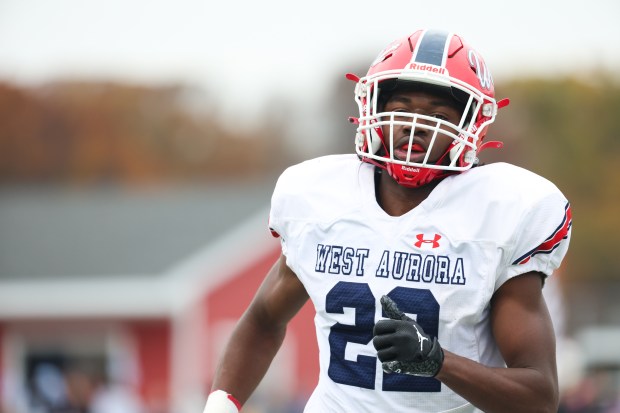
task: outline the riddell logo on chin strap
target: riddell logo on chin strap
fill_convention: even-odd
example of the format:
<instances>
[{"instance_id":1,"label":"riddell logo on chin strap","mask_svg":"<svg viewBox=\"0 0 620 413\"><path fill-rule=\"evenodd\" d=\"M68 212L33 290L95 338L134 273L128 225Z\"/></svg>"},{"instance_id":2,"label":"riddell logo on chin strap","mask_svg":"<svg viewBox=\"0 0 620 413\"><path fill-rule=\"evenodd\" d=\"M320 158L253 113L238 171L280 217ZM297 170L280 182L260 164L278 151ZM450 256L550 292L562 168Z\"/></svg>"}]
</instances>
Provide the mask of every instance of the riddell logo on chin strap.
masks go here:
<instances>
[{"instance_id":1,"label":"riddell logo on chin strap","mask_svg":"<svg viewBox=\"0 0 620 413\"><path fill-rule=\"evenodd\" d=\"M421 248L423 244L432 244L432 248L438 248L440 245L438 241L442 238L440 234L434 234L434 238L432 239L426 239L424 238L424 234L417 234L416 237L417 241L414 243L415 247L420 248Z\"/></svg>"}]
</instances>

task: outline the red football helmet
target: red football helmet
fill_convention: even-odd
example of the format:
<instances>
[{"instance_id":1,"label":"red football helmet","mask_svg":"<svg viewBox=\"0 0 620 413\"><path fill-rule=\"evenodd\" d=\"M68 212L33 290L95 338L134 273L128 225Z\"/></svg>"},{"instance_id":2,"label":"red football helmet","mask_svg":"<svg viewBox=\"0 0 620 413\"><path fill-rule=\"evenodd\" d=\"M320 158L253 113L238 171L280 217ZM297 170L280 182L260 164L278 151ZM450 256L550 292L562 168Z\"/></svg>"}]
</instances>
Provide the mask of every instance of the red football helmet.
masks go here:
<instances>
[{"instance_id":1,"label":"red football helmet","mask_svg":"<svg viewBox=\"0 0 620 413\"><path fill-rule=\"evenodd\" d=\"M355 144L357 153L363 161L374 164L386 170L400 184L407 187L418 187L451 174L466 171L478 162L477 154L485 145L481 145L488 126L494 121L498 108L509 104L507 99L496 103L494 96L494 84L490 73L482 57L458 35L436 30L421 30L389 44L372 63L366 76L361 79L348 73L347 78L356 81L355 100L358 104L360 117L354 121L358 124ZM421 114L396 112L382 112L381 91L392 91L401 87L416 88L450 94L464 110L458 125L439 119ZM416 128L431 130L433 138L423 160L418 162L411 161L411 148ZM394 157L394 126L404 124L411 128L407 160L401 160ZM450 136L452 142L445 153L434 163L428 160L435 137L439 134ZM384 136L382 129L385 125L389 127L389 136ZM489 142L485 144L501 148L501 142Z\"/></svg>"}]
</instances>

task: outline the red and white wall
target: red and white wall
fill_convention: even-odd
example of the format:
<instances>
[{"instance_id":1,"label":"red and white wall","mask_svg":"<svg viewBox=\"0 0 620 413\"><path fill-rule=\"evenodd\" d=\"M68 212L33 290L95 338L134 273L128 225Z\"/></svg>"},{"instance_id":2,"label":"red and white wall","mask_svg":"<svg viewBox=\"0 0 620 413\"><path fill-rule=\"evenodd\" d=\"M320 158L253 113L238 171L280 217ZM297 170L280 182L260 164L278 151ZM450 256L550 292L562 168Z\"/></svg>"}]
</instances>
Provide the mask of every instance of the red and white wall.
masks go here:
<instances>
[{"instance_id":1,"label":"red and white wall","mask_svg":"<svg viewBox=\"0 0 620 413\"><path fill-rule=\"evenodd\" d=\"M266 223L267 211L261 211L211 244L161 275L34 281L0 281L0 406L9 412L26 413L24 389L29 365L35 360L60 354L69 357L102 360L113 377L134 390L148 411L160 413L171 411L182 413L200 411L210 387L217 360L224 348L234 325L250 302L260 283L279 255L279 241L270 236ZM314 387L318 376L318 361L312 309L309 302L290 325L282 348L259 391L265 394L276 391L283 397L307 397Z\"/></svg>"}]
</instances>

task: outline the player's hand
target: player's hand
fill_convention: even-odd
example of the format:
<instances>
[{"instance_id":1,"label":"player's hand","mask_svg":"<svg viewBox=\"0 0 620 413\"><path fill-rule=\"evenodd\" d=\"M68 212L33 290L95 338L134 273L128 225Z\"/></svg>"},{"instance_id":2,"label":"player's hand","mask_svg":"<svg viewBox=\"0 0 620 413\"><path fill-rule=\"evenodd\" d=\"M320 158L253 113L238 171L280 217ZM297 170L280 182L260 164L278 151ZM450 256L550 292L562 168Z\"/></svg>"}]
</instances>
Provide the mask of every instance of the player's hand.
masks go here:
<instances>
[{"instance_id":1,"label":"player's hand","mask_svg":"<svg viewBox=\"0 0 620 413\"><path fill-rule=\"evenodd\" d=\"M434 377L441 369L444 357L443 351L436 337L432 337L425 333L419 324L404 314L390 298L384 295L381 299L382 308L389 318L377 322L374 328L373 344L377 351L378 357L382 364L383 370L387 373L401 373L426 377Z\"/></svg>"}]
</instances>

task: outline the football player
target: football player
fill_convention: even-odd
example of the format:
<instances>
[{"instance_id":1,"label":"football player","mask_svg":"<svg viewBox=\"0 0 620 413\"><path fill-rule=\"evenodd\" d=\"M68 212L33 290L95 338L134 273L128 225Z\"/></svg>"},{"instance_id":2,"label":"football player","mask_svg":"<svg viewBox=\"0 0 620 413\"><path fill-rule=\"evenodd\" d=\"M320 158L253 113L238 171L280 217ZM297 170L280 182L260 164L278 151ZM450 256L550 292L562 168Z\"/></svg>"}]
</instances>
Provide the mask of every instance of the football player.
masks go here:
<instances>
[{"instance_id":1,"label":"football player","mask_svg":"<svg viewBox=\"0 0 620 413\"><path fill-rule=\"evenodd\" d=\"M236 327L217 370L204 413L237 413L261 380L283 340L287 324L309 298L316 309L315 324L319 350L320 374L318 384L306 405L305 412L556 412L559 403L553 326L541 292L545 280L560 264L568 248L572 223L569 202L551 182L531 172L507 163L479 164L478 153L487 146L500 147L501 143L484 141L487 130L506 100L495 101L493 78L481 55L459 35L437 30L421 30L390 43L372 63L366 77L346 76L356 82L355 99L359 107L355 144L356 154L336 155L310 160L287 169L278 180L272 199L269 228L281 239L282 253Z\"/></svg>"}]
</instances>

